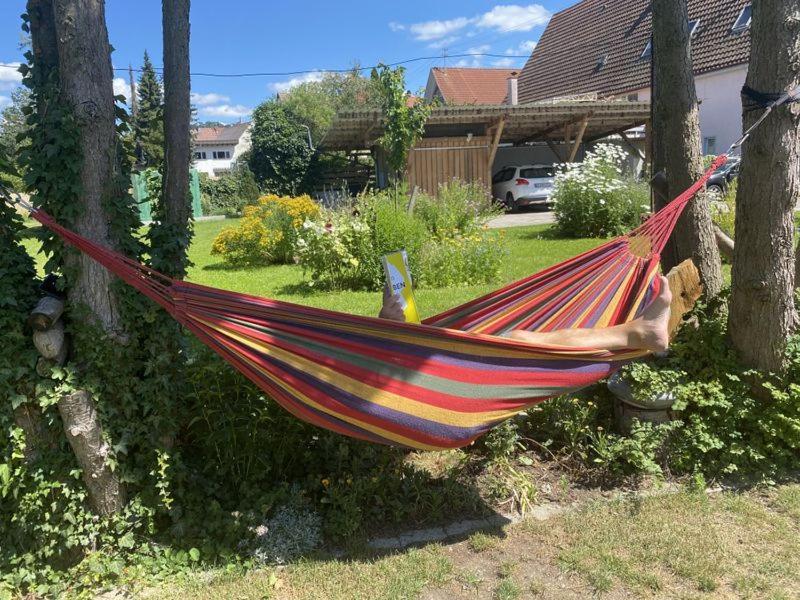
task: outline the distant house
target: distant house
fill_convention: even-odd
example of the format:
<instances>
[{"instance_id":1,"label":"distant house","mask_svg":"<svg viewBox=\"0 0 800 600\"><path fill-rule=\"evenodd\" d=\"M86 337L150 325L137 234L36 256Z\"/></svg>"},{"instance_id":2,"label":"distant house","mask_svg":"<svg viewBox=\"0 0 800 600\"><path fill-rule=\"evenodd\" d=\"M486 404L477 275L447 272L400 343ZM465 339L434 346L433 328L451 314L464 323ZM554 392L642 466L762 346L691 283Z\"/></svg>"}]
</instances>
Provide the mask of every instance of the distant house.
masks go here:
<instances>
[{"instance_id":1,"label":"distant house","mask_svg":"<svg viewBox=\"0 0 800 600\"><path fill-rule=\"evenodd\" d=\"M509 80L512 80L515 87L517 73L514 69L500 68L437 68L430 71L425 93L425 100L429 102L438 101L448 105L491 105L516 104L513 91L509 89Z\"/></svg>"},{"instance_id":2,"label":"distant house","mask_svg":"<svg viewBox=\"0 0 800 600\"><path fill-rule=\"evenodd\" d=\"M578 97L617 98L648 102L651 96L652 16L650 0L583 0L553 16L519 77L519 99L521 103ZM688 0L693 63L700 110L700 118L704 153L711 154L722 152L741 135L741 110L740 91L746 79L750 40L751 3L747 0Z\"/></svg>"},{"instance_id":3,"label":"distant house","mask_svg":"<svg viewBox=\"0 0 800 600\"><path fill-rule=\"evenodd\" d=\"M250 134L250 123L241 123L233 125L212 127L199 127L194 130L194 143L193 166L200 172L205 173L214 178L230 171L233 164L243 153L249 150L251 145Z\"/></svg>"}]
</instances>

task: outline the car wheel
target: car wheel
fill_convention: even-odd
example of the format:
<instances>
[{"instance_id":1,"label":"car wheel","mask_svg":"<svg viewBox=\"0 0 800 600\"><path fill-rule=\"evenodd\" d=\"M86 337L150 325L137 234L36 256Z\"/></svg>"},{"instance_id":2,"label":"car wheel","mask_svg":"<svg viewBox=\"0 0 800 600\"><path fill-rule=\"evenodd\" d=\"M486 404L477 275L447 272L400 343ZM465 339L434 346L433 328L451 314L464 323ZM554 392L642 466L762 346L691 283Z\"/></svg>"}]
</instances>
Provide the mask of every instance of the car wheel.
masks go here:
<instances>
[{"instance_id":1,"label":"car wheel","mask_svg":"<svg viewBox=\"0 0 800 600\"><path fill-rule=\"evenodd\" d=\"M724 190L722 186L716 185L710 185L706 188L709 194L712 198L721 199L724 195Z\"/></svg>"},{"instance_id":2,"label":"car wheel","mask_svg":"<svg viewBox=\"0 0 800 600\"><path fill-rule=\"evenodd\" d=\"M515 201L512 193L508 191L505 202L507 211L514 213L518 211L518 207L516 201Z\"/></svg>"}]
</instances>

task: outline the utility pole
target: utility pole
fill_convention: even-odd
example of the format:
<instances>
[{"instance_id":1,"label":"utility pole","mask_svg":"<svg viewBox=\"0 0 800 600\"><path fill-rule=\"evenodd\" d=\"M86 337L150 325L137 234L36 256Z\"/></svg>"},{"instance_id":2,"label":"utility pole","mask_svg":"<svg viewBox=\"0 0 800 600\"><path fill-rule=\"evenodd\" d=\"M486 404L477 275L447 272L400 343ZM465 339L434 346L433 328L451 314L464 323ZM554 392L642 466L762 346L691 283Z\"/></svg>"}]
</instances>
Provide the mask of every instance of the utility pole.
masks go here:
<instances>
[{"instance_id":1,"label":"utility pole","mask_svg":"<svg viewBox=\"0 0 800 600\"><path fill-rule=\"evenodd\" d=\"M133 70L131 65L129 62L129 72L130 92L131 96L130 100L131 114L134 118L137 116L137 100L136 83Z\"/></svg>"}]
</instances>

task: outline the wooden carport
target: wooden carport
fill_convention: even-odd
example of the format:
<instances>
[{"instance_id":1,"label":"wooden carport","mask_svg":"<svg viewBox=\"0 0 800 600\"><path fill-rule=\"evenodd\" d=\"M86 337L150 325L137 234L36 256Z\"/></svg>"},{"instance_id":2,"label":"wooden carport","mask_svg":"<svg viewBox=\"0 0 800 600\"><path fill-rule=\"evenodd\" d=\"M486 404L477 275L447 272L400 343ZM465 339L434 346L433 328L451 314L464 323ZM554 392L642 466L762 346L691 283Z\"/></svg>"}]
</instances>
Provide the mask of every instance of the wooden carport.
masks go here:
<instances>
[{"instance_id":1,"label":"wooden carport","mask_svg":"<svg viewBox=\"0 0 800 600\"><path fill-rule=\"evenodd\" d=\"M441 184L456 178L490 185L492 165L500 145L524 146L535 143L545 143L551 148L558 162L573 162L582 144L616 134L629 143L624 132L649 123L650 103L610 100L566 100L523 105L473 106L440 106L432 108L423 137L410 152L408 170L409 185L435 194ZM321 144L324 150L372 150L376 160L378 185L386 184L384 161L377 142L383 133L383 113L376 108L339 113Z\"/></svg>"}]
</instances>

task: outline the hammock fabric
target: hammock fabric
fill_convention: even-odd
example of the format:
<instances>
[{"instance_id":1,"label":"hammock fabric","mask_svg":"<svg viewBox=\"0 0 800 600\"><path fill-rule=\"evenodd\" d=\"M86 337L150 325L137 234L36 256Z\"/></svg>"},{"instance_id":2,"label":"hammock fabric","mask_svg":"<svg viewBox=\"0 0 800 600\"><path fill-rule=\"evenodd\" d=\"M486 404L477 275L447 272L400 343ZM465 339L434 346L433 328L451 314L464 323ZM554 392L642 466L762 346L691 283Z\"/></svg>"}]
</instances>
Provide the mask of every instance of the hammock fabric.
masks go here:
<instances>
[{"instance_id":1,"label":"hammock fabric","mask_svg":"<svg viewBox=\"0 0 800 600\"><path fill-rule=\"evenodd\" d=\"M626 363L648 353L638 350L615 351L532 345L503 337L513 330L546 331L570 328L599 328L623 324L639 316L661 289L657 275L660 254L684 208L727 157L721 155L698 182L631 233L478 299L431 318L419 325L351 315L251 296L170 279L148 267L101 246L61 226L43 210L34 210L31 216L154 301L295 416L326 429L368 441L428 450L438 450L466 446L497 424L542 400L568 393L602 380Z\"/></svg>"}]
</instances>

